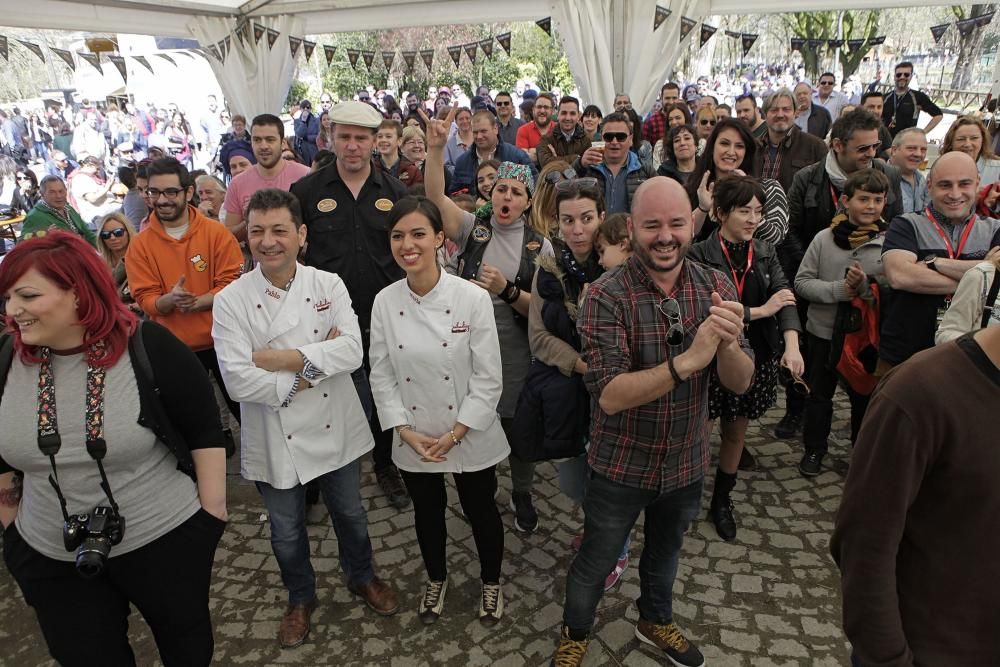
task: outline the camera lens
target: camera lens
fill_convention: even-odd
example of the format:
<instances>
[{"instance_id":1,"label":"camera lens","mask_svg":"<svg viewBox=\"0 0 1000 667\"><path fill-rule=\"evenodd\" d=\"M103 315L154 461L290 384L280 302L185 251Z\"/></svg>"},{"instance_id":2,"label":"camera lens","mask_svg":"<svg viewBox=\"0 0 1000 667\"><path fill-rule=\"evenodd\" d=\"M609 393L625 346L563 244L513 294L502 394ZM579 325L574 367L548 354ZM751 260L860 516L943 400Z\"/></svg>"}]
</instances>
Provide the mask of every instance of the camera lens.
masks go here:
<instances>
[{"instance_id":1,"label":"camera lens","mask_svg":"<svg viewBox=\"0 0 1000 667\"><path fill-rule=\"evenodd\" d=\"M103 536L93 536L86 538L77 553L76 564L77 569L81 576L88 579L98 576L102 571L110 551L111 546L107 538Z\"/></svg>"}]
</instances>

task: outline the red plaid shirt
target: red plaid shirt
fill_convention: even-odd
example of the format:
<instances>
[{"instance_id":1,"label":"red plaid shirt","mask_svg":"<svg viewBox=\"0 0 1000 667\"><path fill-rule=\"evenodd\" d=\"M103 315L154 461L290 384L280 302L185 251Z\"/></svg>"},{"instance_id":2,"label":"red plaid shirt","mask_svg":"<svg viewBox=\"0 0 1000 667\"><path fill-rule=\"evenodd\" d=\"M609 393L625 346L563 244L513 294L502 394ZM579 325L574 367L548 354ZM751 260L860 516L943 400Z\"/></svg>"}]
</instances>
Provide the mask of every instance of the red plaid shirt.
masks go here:
<instances>
[{"instance_id":1,"label":"red plaid shirt","mask_svg":"<svg viewBox=\"0 0 1000 667\"><path fill-rule=\"evenodd\" d=\"M686 260L674 289L668 296L678 301L685 333L684 343L672 351L666 343L669 321L658 308L664 296L635 255L620 268L590 286L579 321L583 358L589 367L584 379L593 399L589 464L596 472L622 485L665 492L687 486L703 477L709 463L709 438L711 431L708 407L709 374L716 372L714 362L659 399L611 416L602 411L597 400L606 386L620 374L654 368L690 347L700 323L708 317L712 291L717 291L724 300L739 301L731 281L721 272ZM740 345L752 359L748 342L741 336Z\"/></svg>"},{"instance_id":2,"label":"red plaid shirt","mask_svg":"<svg viewBox=\"0 0 1000 667\"><path fill-rule=\"evenodd\" d=\"M642 131L644 140L649 142L651 146L655 146L656 142L661 139L665 138L667 130L667 120L662 111L658 111L649 117L643 124Z\"/></svg>"}]
</instances>

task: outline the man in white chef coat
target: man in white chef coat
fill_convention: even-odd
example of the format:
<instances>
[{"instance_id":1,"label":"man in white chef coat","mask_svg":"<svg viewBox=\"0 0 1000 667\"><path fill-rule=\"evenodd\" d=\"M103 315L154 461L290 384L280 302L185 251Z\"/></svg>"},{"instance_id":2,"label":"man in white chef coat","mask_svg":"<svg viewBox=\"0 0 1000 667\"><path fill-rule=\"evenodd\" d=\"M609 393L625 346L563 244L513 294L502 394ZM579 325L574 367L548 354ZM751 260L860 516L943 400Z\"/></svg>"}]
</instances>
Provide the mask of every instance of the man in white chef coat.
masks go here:
<instances>
[{"instance_id":1,"label":"man in white chef coat","mask_svg":"<svg viewBox=\"0 0 1000 667\"><path fill-rule=\"evenodd\" d=\"M290 599L277 635L282 648L298 647L309 633L311 613L317 602L315 576L310 562L304 503L306 482L317 480L338 538L340 561L350 589L380 615L393 615L399 607L396 590L375 576L366 513L360 496L360 458L375 446L351 373L363 363L360 328L345 285L338 275L297 264L296 259L307 235L297 197L279 189L265 189L254 193L247 206L249 247L258 266L219 292L215 300L213 335L223 377L232 397L242 404L242 475L256 483L270 516L271 541Z\"/></svg>"}]
</instances>

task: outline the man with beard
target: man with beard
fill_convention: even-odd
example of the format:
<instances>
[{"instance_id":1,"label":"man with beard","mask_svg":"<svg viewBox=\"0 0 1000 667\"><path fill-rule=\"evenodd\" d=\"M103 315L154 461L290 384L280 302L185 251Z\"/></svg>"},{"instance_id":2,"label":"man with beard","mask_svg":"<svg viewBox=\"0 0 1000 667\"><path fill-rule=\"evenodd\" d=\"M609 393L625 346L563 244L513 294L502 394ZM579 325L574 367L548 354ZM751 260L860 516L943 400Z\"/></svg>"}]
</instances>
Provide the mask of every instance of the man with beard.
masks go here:
<instances>
[{"instance_id":1,"label":"man with beard","mask_svg":"<svg viewBox=\"0 0 1000 667\"><path fill-rule=\"evenodd\" d=\"M490 111L482 110L474 114L472 120L473 138L474 144L457 159L451 184L447 191L452 192L464 191L471 194L476 192L475 180L477 167L481 162L492 159L501 162L510 162L528 166L534 176L536 171L529 156L522 150L512 145L499 141L498 121Z\"/></svg>"},{"instance_id":2,"label":"man with beard","mask_svg":"<svg viewBox=\"0 0 1000 667\"><path fill-rule=\"evenodd\" d=\"M552 129L551 117L555 106L554 98L551 93L540 93L535 101L533 108L533 120L520 127L517 132L516 143L517 147L525 151L536 165L538 164L536 149L541 140L542 136L547 135Z\"/></svg>"},{"instance_id":3,"label":"man with beard","mask_svg":"<svg viewBox=\"0 0 1000 667\"><path fill-rule=\"evenodd\" d=\"M417 94L413 92L407 94L405 99L406 105L405 114L405 118L415 117L419 119L419 111L421 107L420 100Z\"/></svg>"},{"instance_id":4,"label":"man with beard","mask_svg":"<svg viewBox=\"0 0 1000 667\"><path fill-rule=\"evenodd\" d=\"M755 139L760 140L767 132L768 128L762 117L754 94L751 93L736 97L735 104L736 117L746 125Z\"/></svg>"},{"instance_id":5,"label":"man with beard","mask_svg":"<svg viewBox=\"0 0 1000 667\"><path fill-rule=\"evenodd\" d=\"M515 109L512 96L508 91L501 91L497 93L495 102L499 127L499 135L501 140L505 143L513 146L516 145L517 135L519 128L526 124L524 120L515 117Z\"/></svg>"},{"instance_id":6,"label":"man with beard","mask_svg":"<svg viewBox=\"0 0 1000 667\"><path fill-rule=\"evenodd\" d=\"M749 386L755 365L748 343L742 335L744 310L730 281L723 273L684 259L693 239L693 212L683 187L671 178L656 177L639 186L628 223L634 255L619 269L590 286L578 322L587 374L583 377L594 403L588 461L592 470L584 502L585 523L582 543L568 574L561 640L551 664L566 667L582 665L607 574L614 568L620 551L640 512L645 512L646 541L640 565L639 621L634 632L639 640L660 650L674 665L701 667L705 659L674 623L671 596L684 534L700 507L704 474L709 462L709 384L716 379L727 389L741 395Z\"/></svg>"},{"instance_id":7,"label":"man with beard","mask_svg":"<svg viewBox=\"0 0 1000 667\"><path fill-rule=\"evenodd\" d=\"M293 185L290 191L299 198L309 239L304 259L305 265L338 274L345 284L358 317L363 344L364 367L353 375L365 408L371 413L372 398L367 376L371 366L368 357L372 305L376 294L390 284L404 277L404 273L394 259L390 248L387 222L394 203L408 194L406 186L397 179L373 165L372 157L377 131L384 118L371 105L356 101L348 101L334 106L330 112L333 128L333 151L336 157L331 163ZM375 442L373 465L379 485L394 506L401 509L409 505L409 498L398 471L392 461L392 431L382 431L377 415L371 414L371 427ZM362 594L377 608L381 605L379 591L368 591Z\"/></svg>"},{"instance_id":8,"label":"man with beard","mask_svg":"<svg viewBox=\"0 0 1000 667\"><path fill-rule=\"evenodd\" d=\"M565 96L560 99L558 110L558 126L539 141L537 158L542 168L553 159L560 158L571 164L591 145L591 140L579 123L580 111L579 102L575 97Z\"/></svg>"},{"instance_id":9,"label":"man with beard","mask_svg":"<svg viewBox=\"0 0 1000 667\"><path fill-rule=\"evenodd\" d=\"M758 144L758 149L755 153L755 177L777 180L787 193L791 187L794 175L799 171L822 160L827 154L827 147L821 140L799 129L794 122L795 104L793 92L787 88L780 88L764 100L763 111L767 122L763 124L765 131ZM745 103L737 102L737 110L749 105Z\"/></svg>"},{"instance_id":10,"label":"man with beard","mask_svg":"<svg viewBox=\"0 0 1000 667\"><path fill-rule=\"evenodd\" d=\"M203 215L190 203L195 192L188 170L173 157L157 159L149 164L147 194L154 208L144 230L131 241L125 258L130 288L136 302L149 317L167 328L193 350L206 370L213 374L233 416L240 420L240 405L230 397L222 380L212 338L212 311L215 295L240 275L242 259L238 243L225 227Z\"/></svg>"}]
</instances>

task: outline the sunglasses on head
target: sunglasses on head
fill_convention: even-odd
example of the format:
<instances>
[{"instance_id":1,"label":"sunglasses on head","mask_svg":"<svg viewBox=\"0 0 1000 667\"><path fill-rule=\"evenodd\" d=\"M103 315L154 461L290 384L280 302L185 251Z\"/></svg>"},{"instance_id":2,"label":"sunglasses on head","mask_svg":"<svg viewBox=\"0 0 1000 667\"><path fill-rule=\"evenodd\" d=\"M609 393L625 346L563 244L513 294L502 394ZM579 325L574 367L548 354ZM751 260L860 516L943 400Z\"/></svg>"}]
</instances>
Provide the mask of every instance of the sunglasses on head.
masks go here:
<instances>
[{"instance_id":1,"label":"sunglasses on head","mask_svg":"<svg viewBox=\"0 0 1000 667\"><path fill-rule=\"evenodd\" d=\"M577 176L576 172L572 168L568 168L561 171L554 171L547 174L544 179L549 184L554 185L562 181L575 179Z\"/></svg>"},{"instance_id":2,"label":"sunglasses on head","mask_svg":"<svg viewBox=\"0 0 1000 667\"><path fill-rule=\"evenodd\" d=\"M672 347L680 346L683 342L685 333L681 320L679 303L674 298L665 298L659 303L658 307L660 311L667 319L670 326L667 333L666 340L667 344Z\"/></svg>"},{"instance_id":3,"label":"sunglasses on head","mask_svg":"<svg viewBox=\"0 0 1000 667\"><path fill-rule=\"evenodd\" d=\"M709 125L707 126L712 126L716 125L716 120L703 119L699 119L699 124L704 126Z\"/></svg>"},{"instance_id":4,"label":"sunglasses on head","mask_svg":"<svg viewBox=\"0 0 1000 667\"><path fill-rule=\"evenodd\" d=\"M597 179L593 177L577 178L573 177L559 182L554 185L554 190L558 193L563 193L568 192L573 193L577 193L583 190L597 187L598 183Z\"/></svg>"},{"instance_id":5,"label":"sunglasses on head","mask_svg":"<svg viewBox=\"0 0 1000 667\"><path fill-rule=\"evenodd\" d=\"M617 142L622 143L628 138L629 134L625 132L606 132L602 134L602 139L606 142Z\"/></svg>"},{"instance_id":6,"label":"sunglasses on head","mask_svg":"<svg viewBox=\"0 0 1000 667\"><path fill-rule=\"evenodd\" d=\"M124 237L127 231L123 228L116 228L116 229L105 231L100 231L100 238L103 240L108 240L113 237L118 238Z\"/></svg>"}]
</instances>

